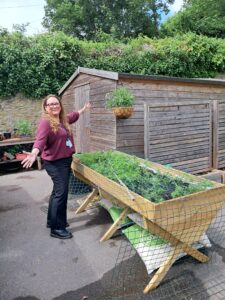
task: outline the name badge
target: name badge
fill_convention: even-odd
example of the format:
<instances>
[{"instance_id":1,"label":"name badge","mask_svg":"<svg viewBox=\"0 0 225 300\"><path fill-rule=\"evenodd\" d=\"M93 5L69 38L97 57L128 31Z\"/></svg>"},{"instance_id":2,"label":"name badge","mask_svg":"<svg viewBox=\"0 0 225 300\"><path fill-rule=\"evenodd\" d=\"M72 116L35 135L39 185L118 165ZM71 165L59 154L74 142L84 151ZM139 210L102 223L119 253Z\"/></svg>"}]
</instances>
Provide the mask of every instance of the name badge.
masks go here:
<instances>
[{"instance_id":1,"label":"name badge","mask_svg":"<svg viewBox=\"0 0 225 300\"><path fill-rule=\"evenodd\" d=\"M70 148L73 146L71 141L68 137L66 141L66 146Z\"/></svg>"}]
</instances>

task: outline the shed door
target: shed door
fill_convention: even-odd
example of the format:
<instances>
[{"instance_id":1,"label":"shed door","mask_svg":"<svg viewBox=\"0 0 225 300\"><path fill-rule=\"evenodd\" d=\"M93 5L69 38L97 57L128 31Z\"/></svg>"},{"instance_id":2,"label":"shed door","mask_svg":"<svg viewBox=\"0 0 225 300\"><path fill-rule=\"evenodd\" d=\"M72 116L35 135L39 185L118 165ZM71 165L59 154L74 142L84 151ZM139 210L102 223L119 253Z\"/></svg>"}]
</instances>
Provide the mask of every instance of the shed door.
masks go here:
<instances>
[{"instance_id":1,"label":"shed door","mask_svg":"<svg viewBox=\"0 0 225 300\"><path fill-rule=\"evenodd\" d=\"M180 102L176 101L172 103L152 104L145 104L145 157L152 161L157 162L164 165L168 164L175 168L192 173L198 173L210 170L212 169L212 131L211 108L210 101L204 100L196 101Z\"/></svg>"},{"instance_id":2,"label":"shed door","mask_svg":"<svg viewBox=\"0 0 225 300\"><path fill-rule=\"evenodd\" d=\"M90 113L91 112L87 111L81 115L79 119L75 124L76 140L75 138L76 151L77 153L88 152L90 149ZM77 111L83 107L85 103L89 102L89 94L90 88L89 83L85 83L87 84L80 85L76 87L75 88L75 111Z\"/></svg>"}]
</instances>

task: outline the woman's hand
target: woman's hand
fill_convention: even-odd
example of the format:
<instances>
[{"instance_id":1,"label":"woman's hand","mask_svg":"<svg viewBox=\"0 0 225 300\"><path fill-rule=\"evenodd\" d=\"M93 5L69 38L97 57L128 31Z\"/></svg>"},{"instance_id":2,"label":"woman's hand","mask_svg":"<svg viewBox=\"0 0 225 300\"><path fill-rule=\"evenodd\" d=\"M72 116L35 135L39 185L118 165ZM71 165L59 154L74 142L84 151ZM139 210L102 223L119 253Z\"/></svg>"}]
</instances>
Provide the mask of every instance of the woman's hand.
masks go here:
<instances>
[{"instance_id":1,"label":"woman's hand","mask_svg":"<svg viewBox=\"0 0 225 300\"><path fill-rule=\"evenodd\" d=\"M21 163L23 166L23 168L30 168L32 166L36 159L37 155L36 153L31 152L27 152L23 151L23 153L27 154L27 156Z\"/></svg>"},{"instance_id":2,"label":"woman's hand","mask_svg":"<svg viewBox=\"0 0 225 300\"><path fill-rule=\"evenodd\" d=\"M85 104L82 109L81 109L77 112L80 114L86 111L90 110L91 106L90 102L89 102L85 103Z\"/></svg>"}]
</instances>

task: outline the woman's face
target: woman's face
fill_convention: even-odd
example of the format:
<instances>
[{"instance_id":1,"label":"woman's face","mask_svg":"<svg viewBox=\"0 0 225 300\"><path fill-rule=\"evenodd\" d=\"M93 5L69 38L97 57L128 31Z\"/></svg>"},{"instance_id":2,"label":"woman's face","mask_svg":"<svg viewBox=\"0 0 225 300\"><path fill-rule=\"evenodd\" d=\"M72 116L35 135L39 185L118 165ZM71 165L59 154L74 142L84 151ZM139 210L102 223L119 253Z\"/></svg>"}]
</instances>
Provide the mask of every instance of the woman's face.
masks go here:
<instances>
[{"instance_id":1,"label":"woman's face","mask_svg":"<svg viewBox=\"0 0 225 300\"><path fill-rule=\"evenodd\" d=\"M61 107L60 103L57 98L53 97L50 97L46 102L45 109L47 113L53 116L59 116L59 115L61 111Z\"/></svg>"}]
</instances>

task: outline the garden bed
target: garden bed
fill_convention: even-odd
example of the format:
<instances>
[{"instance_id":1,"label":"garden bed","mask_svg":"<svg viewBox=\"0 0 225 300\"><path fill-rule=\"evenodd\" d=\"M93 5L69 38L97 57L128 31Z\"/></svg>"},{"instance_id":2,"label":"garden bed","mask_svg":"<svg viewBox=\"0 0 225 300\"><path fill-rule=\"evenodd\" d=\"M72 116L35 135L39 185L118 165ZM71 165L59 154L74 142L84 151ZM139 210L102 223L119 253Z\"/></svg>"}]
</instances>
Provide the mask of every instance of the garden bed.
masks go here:
<instances>
[{"instance_id":1,"label":"garden bed","mask_svg":"<svg viewBox=\"0 0 225 300\"><path fill-rule=\"evenodd\" d=\"M75 155L72 164L72 169L76 175L96 186L101 190L101 194L106 198L110 196L110 199L114 201L121 206L129 207L134 211L141 214L145 218L157 224L167 230L175 227L179 234L178 228L182 231L203 223L210 223L225 200L225 185L214 182L180 171L170 168L120 152L114 151L104 151ZM162 195L167 194L168 189L163 190L162 186L168 187L161 181L164 179L176 188L172 192L170 187L170 193L177 196L168 200L162 199ZM151 195L152 198L146 196L144 197L132 189L133 181L140 191L142 188L145 194ZM136 184L137 176L140 180L140 185ZM143 182L146 185L142 187Z\"/></svg>"},{"instance_id":2,"label":"garden bed","mask_svg":"<svg viewBox=\"0 0 225 300\"><path fill-rule=\"evenodd\" d=\"M165 275L173 263L182 253L186 253L198 260L205 263L209 258L194 248L194 243L199 242L216 216L223 206L225 201L225 186L219 183L214 182L192 175L123 153L115 151L105 151L75 155L72 164L72 168L74 175L93 186L94 190L92 195L86 199L77 211L77 213L83 211L98 192L101 198L106 199L115 205L123 209L119 217L101 239L103 241L111 237L118 225L125 217L131 213L137 213L140 217L144 228L150 235L155 235L162 239L170 246L168 251L162 260L161 265L144 291L146 293L157 286Z\"/></svg>"},{"instance_id":3,"label":"garden bed","mask_svg":"<svg viewBox=\"0 0 225 300\"><path fill-rule=\"evenodd\" d=\"M87 153L76 155L74 156L79 158L80 162L90 168L110 179L120 184L124 184L130 190L155 203L158 203L175 198L194 193L211 189L216 185L213 182L208 180L196 180L196 177L190 176L187 174L171 174L167 169L160 170L155 166L157 165L150 162L142 160L134 156L127 155L127 154L115 151L97 152Z\"/></svg>"}]
</instances>

